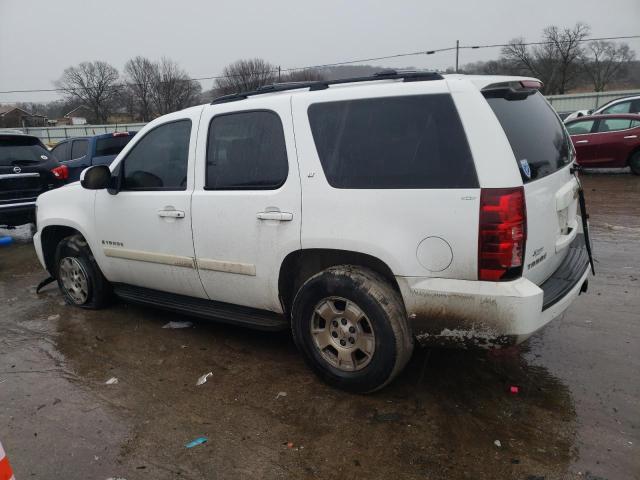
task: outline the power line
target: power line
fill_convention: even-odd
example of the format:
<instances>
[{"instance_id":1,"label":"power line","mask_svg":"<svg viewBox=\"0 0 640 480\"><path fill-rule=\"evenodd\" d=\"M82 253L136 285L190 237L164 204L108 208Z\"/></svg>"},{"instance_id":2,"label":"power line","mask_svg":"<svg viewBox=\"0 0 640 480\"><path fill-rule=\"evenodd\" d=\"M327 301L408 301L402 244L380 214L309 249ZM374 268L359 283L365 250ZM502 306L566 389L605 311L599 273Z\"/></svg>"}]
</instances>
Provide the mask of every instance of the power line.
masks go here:
<instances>
[{"instance_id":1,"label":"power line","mask_svg":"<svg viewBox=\"0 0 640 480\"><path fill-rule=\"evenodd\" d=\"M480 49L506 47L511 45L528 46L553 44L557 42L544 41L542 42L523 42L500 44L470 45L462 45L437 49L395 54L384 56L364 58L300 67L282 68L251 73L256 75L272 73L312 70L368 62L393 59L421 55L430 55L443 52L464 49ZM56 92L65 92L83 89L77 88L66 89L64 88L53 88L51 89L32 89L0 91L0 94L25 93ZM634 39L640 38L640 35L628 35L624 36L618 36L578 39L579 43L587 42L613 40ZM183 81L198 81L213 80L236 77L241 75L227 75L217 74L217 75L198 77L192 77L184 79ZM136 84L126 83L114 85L114 88L120 88Z\"/></svg>"},{"instance_id":2,"label":"power line","mask_svg":"<svg viewBox=\"0 0 640 480\"><path fill-rule=\"evenodd\" d=\"M512 45L532 46L533 45L546 45L558 43L562 43L564 42L543 41L541 42L519 42L503 44L475 45L460 46L459 49L476 49L489 48L504 47ZM625 36L603 37L595 38L579 39L575 41L580 43L585 42L601 41L612 40L633 39L640 38L640 35L628 35L630 36Z\"/></svg>"}]
</instances>

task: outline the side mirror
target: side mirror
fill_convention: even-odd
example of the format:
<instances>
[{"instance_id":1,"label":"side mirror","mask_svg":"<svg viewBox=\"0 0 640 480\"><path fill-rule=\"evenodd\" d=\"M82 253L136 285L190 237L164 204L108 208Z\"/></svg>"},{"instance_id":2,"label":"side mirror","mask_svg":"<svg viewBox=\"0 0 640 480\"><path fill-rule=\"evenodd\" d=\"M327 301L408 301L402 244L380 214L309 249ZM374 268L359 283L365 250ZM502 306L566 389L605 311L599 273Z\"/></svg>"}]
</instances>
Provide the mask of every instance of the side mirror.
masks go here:
<instances>
[{"instance_id":1,"label":"side mirror","mask_svg":"<svg viewBox=\"0 0 640 480\"><path fill-rule=\"evenodd\" d=\"M81 186L86 189L93 190L98 190L110 187L112 175L110 169L105 165L96 165L98 166L93 166L86 169L81 173L80 180Z\"/></svg>"},{"instance_id":2,"label":"side mirror","mask_svg":"<svg viewBox=\"0 0 640 480\"><path fill-rule=\"evenodd\" d=\"M593 112L593 110L591 109L587 111L587 115L591 115Z\"/></svg>"}]
</instances>

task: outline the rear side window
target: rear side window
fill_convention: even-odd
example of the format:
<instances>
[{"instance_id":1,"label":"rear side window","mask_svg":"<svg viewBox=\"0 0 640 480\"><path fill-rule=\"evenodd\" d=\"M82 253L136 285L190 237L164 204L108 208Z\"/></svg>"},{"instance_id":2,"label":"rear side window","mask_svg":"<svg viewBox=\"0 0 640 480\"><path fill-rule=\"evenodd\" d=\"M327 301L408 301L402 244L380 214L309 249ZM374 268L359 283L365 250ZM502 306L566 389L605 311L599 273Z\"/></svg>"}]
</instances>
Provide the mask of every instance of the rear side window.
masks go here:
<instances>
[{"instance_id":1,"label":"rear side window","mask_svg":"<svg viewBox=\"0 0 640 480\"><path fill-rule=\"evenodd\" d=\"M515 156L524 183L539 179L551 174L567 165L570 161L570 141L563 125L555 113L540 93L537 92L522 99L510 100L500 97L486 98L489 104L493 110L507 136Z\"/></svg>"},{"instance_id":2,"label":"rear side window","mask_svg":"<svg viewBox=\"0 0 640 480\"><path fill-rule=\"evenodd\" d=\"M250 111L221 115L213 118L210 124L207 151L206 181L205 189L216 190L251 189L276 189L284 183L288 174L288 163L283 128L279 116L273 111Z\"/></svg>"},{"instance_id":3,"label":"rear side window","mask_svg":"<svg viewBox=\"0 0 640 480\"><path fill-rule=\"evenodd\" d=\"M312 104L308 111L311 128L317 151L329 184L335 188L354 189L425 189L448 188L477 188L478 184L475 168L464 131L451 96L447 94L427 95L366 99Z\"/></svg>"},{"instance_id":4,"label":"rear side window","mask_svg":"<svg viewBox=\"0 0 640 480\"><path fill-rule=\"evenodd\" d=\"M614 119L602 119L599 121L598 132L606 132L623 130L631 128L631 119L622 119L616 118Z\"/></svg>"},{"instance_id":5,"label":"rear side window","mask_svg":"<svg viewBox=\"0 0 640 480\"><path fill-rule=\"evenodd\" d=\"M95 156L114 156L118 154L129 142L134 136L128 135L121 135L123 136L118 136L106 138L101 138L97 139L96 143L96 147Z\"/></svg>"},{"instance_id":6,"label":"rear side window","mask_svg":"<svg viewBox=\"0 0 640 480\"><path fill-rule=\"evenodd\" d=\"M74 140L72 147L71 159L76 159L84 156L87 154L88 144L88 140Z\"/></svg>"},{"instance_id":7,"label":"rear side window","mask_svg":"<svg viewBox=\"0 0 640 480\"><path fill-rule=\"evenodd\" d=\"M16 135L0 135L0 166L20 165L47 161L51 155L38 139L33 137Z\"/></svg>"},{"instance_id":8,"label":"rear side window","mask_svg":"<svg viewBox=\"0 0 640 480\"><path fill-rule=\"evenodd\" d=\"M188 155L191 126L191 121L187 119L163 124L146 133L144 137L134 145L123 161L123 190L185 190L187 182Z\"/></svg>"}]
</instances>

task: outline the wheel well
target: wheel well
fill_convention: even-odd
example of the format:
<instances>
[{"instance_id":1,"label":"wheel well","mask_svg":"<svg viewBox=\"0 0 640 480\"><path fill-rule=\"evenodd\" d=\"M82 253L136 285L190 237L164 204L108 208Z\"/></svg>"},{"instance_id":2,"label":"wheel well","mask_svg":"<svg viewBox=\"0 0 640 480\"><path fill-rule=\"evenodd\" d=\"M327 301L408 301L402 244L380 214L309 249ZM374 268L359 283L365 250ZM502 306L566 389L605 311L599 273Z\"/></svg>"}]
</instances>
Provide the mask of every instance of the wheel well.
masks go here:
<instances>
[{"instance_id":1,"label":"wheel well","mask_svg":"<svg viewBox=\"0 0 640 480\"><path fill-rule=\"evenodd\" d=\"M296 293L305 280L317 273L332 266L343 265L356 265L366 267L377 272L390 282L392 287L399 291L396 279L388 265L374 256L358 252L333 249L307 249L293 252L286 256L281 265L278 282L279 296L287 316Z\"/></svg>"},{"instance_id":2,"label":"wheel well","mask_svg":"<svg viewBox=\"0 0 640 480\"><path fill-rule=\"evenodd\" d=\"M41 236L42 251L46 267L51 276L55 277L55 270L54 266L55 256L57 246L62 239L72 235L79 234L81 233L71 227L61 226L48 226L43 229Z\"/></svg>"}]
</instances>

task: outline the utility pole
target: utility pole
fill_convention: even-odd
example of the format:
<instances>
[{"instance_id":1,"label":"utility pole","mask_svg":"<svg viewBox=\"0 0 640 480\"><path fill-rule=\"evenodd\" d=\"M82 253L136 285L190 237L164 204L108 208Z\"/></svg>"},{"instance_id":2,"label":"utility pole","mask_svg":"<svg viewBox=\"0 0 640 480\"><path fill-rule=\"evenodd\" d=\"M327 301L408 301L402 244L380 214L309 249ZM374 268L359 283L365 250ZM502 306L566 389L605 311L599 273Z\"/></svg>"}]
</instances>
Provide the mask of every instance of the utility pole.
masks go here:
<instances>
[{"instance_id":1,"label":"utility pole","mask_svg":"<svg viewBox=\"0 0 640 480\"><path fill-rule=\"evenodd\" d=\"M455 68L455 72L458 73L459 71L459 40L456 40L456 55Z\"/></svg>"},{"instance_id":2,"label":"utility pole","mask_svg":"<svg viewBox=\"0 0 640 480\"><path fill-rule=\"evenodd\" d=\"M278 66L278 81L280 84L281 80L281 66Z\"/></svg>"}]
</instances>

